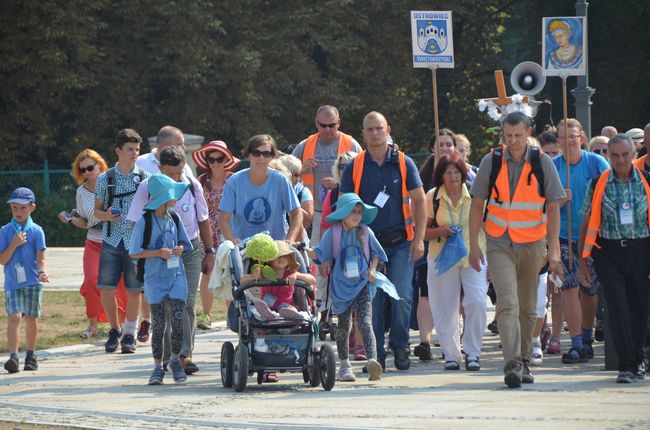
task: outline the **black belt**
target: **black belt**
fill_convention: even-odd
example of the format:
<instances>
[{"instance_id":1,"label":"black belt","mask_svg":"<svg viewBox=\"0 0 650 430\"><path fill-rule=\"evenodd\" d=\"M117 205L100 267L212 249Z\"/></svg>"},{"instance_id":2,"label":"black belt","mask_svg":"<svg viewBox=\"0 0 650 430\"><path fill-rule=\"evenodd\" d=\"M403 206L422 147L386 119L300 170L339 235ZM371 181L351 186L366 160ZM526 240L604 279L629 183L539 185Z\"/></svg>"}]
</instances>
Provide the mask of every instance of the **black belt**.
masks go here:
<instances>
[{"instance_id":1,"label":"black belt","mask_svg":"<svg viewBox=\"0 0 650 430\"><path fill-rule=\"evenodd\" d=\"M597 241L598 244L604 246L611 246L623 248L629 247L638 245L649 242L650 238L628 239L607 239L600 237Z\"/></svg>"}]
</instances>

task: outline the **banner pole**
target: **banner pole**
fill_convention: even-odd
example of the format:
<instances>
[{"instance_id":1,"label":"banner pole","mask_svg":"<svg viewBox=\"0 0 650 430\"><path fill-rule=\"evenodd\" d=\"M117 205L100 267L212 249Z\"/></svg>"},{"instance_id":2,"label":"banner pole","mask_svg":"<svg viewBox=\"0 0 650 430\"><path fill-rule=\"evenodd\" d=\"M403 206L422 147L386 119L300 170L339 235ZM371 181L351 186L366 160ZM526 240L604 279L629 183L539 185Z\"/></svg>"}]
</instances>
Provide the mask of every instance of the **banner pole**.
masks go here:
<instances>
[{"instance_id":1,"label":"banner pole","mask_svg":"<svg viewBox=\"0 0 650 430\"><path fill-rule=\"evenodd\" d=\"M434 172L440 157L439 136L440 138L439 121L438 105L437 86L437 75L436 77L437 66L431 66L432 76L432 88L433 92L434 112L435 139L434 150Z\"/></svg>"},{"instance_id":2,"label":"banner pole","mask_svg":"<svg viewBox=\"0 0 650 430\"><path fill-rule=\"evenodd\" d=\"M568 148L568 114L567 91L567 75L561 75L562 81L563 103L564 138ZM570 199L567 203L567 229L568 251L568 269L571 273L573 269L572 259L573 260L571 228L571 202ZM570 168L569 155L565 153L566 175L566 188L570 190Z\"/></svg>"}]
</instances>

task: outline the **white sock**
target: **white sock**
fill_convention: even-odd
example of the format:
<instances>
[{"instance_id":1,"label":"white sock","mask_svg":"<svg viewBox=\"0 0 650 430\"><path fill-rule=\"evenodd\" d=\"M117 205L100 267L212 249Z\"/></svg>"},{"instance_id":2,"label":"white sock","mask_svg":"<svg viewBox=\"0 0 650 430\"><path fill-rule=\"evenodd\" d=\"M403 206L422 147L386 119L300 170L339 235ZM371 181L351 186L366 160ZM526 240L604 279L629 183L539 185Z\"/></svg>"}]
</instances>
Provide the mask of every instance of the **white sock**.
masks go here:
<instances>
[{"instance_id":1,"label":"white sock","mask_svg":"<svg viewBox=\"0 0 650 430\"><path fill-rule=\"evenodd\" d=\"M351 367L351 365L349 359L340 359L340 368L347 368Z\"/></svg>"},{"instance_id":2,"label":"white sock","mask_svg":"<svg viewBox=\"0 0 650 430\"><path fill-rule=\"evenodd\" d=\"M133 336L135 336L138 324L138 320L137 319L134 321L130 321L126 320L123 329L123 334L127 334Z\"/></svg>"}]
</instances>

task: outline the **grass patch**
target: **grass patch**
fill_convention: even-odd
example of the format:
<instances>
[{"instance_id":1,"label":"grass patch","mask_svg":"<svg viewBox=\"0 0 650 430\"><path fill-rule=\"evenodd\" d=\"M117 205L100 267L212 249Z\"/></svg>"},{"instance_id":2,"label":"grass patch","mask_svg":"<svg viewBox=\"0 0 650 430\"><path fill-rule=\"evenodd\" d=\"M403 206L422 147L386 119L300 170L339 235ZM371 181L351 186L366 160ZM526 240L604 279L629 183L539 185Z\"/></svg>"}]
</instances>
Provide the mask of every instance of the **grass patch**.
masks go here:
<instances>
[{"instance_id":1,"label":"grass patch","mask_svg":"<svg viewBox=\"0 0 650 430\"><path fill-rule=\"evenodd\" d=\"M88 326L85 314L85 304L82 296L76 291L44 291L42 308L39 323L39 333L37 341L37 349L46 349L56 347L86 343L96 343L97 338L88 340L79 338L79 334ZM5 310L0 315L0 354L8 353L7 334L7 316ZM212 321L217 321L225 319L225 305L223 301L215 300L211 317ZM109 328L108 323L100 323L98 337L106 339ZM25 324L21 323L20 337L21 341L20 346L21 351L25 351ZM196 308L197 315L203 313L199 298ZM4 304L5 293L0 291L0 301Z\"/></svg>"}]
</instances>

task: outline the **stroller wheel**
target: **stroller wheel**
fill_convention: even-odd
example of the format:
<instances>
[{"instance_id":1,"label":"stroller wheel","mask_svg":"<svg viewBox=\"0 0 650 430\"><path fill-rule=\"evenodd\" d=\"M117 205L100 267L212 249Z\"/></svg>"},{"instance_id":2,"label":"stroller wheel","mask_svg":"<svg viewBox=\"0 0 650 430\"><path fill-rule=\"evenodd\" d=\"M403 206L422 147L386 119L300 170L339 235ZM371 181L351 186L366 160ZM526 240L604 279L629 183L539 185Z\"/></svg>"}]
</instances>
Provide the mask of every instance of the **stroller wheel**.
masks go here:
<instances>
[{"instance_id":1,"label":"stroller wheel","mask_svg":"<svg viewBox=\"0 0 650 430\"><path fill-rule=\"evenodd\" d=\"M334 387L336 376L336 358L333 347L328 343L321 346L319 363L320 361L320 377L322 386L324 390L329 391Z\"/></svg>"},{"instance_id":2,"label":"stroller wheel","mask_svg":"<svg viewBox=\"0 0 650 430\"><path fill-rule=\"evenodd\" d=\"M233 384L236 392L242 392L245 388L247 384L248 374L248 353L247 349L244 345L240 344L234 350L233 379Z\"/></svg>"},{"instance_id":3,"label":"stroller wheel","mask_svg":"<svg viewBox=\"0 0 650 430\"><path fill-rule=\"evenodd\" d=\"M330 340L335 341L336 339L336 334L338 326L336 323L331 323L330 326Z\"/></svg>"},{"instance_id":4,"label":"stroller wheel","mask_svg":"<svg viewBox=\"0 0 650 430\"><path fill-rule=\"evenodd\" d=\"M222 345L221 352L221 358L220 362L221 376L222 385L226 388L231 388L233 384L233 370L234 348L232 342L226 342Z\"/></svg>"},{"instance_id":5,"label":"stroller wheel","mask_svg":"<svg viewBox=\"0 0 650 430\"><path fill-rule=\"evenodd\" d=\"M258 371L257 374L257 384L260 385L263 383L264 379L264 372L260 371Z\"/></svg>"},{"instance_id":6,"label":"stroller wheel","mask_svg":"<svg viewBox=\"0 0 650 430\"><path fill-rule=\"evenodd\" d=\"M319 324L318 329L318 335L320 340L323 341L326 339L327 333L323 324Z\"/></svg>"}]
</instances>

